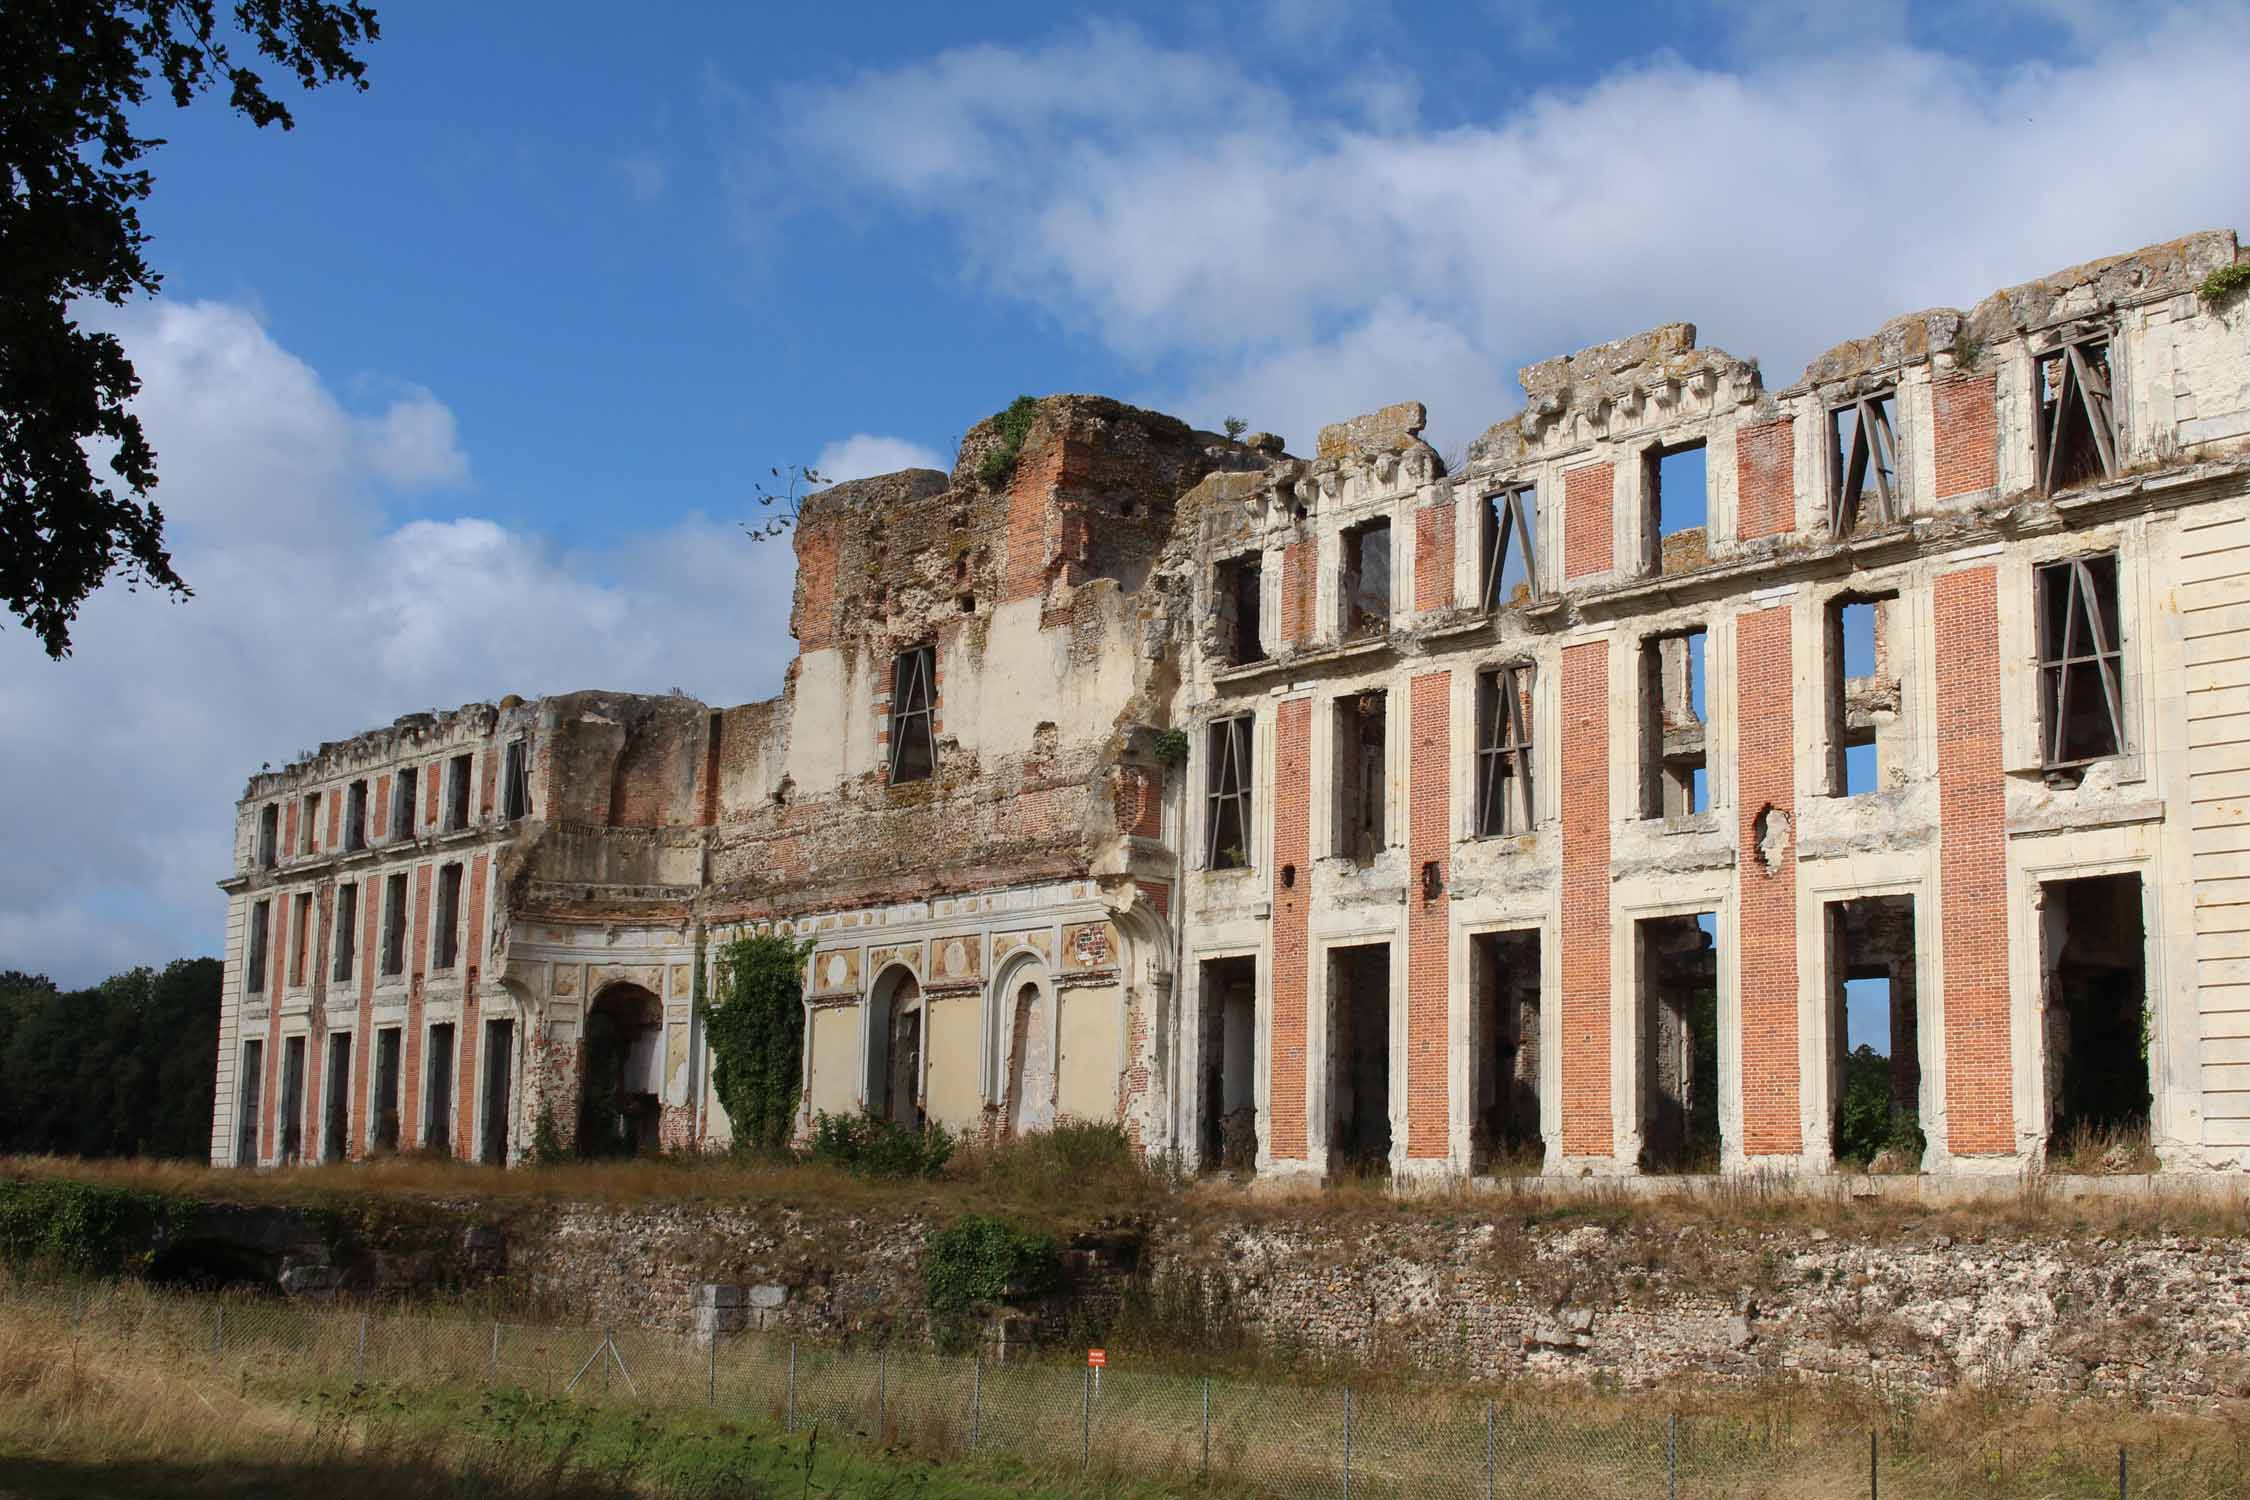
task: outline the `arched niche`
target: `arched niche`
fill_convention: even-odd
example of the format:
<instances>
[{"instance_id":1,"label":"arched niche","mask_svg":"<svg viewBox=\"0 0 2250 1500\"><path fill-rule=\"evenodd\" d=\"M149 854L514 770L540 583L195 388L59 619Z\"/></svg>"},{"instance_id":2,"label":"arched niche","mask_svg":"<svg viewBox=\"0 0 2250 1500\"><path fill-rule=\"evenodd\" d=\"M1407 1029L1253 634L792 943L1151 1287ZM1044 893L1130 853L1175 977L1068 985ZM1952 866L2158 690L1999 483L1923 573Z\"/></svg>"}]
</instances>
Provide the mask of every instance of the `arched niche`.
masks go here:
<instances>
[{"instance_id":1,"label":"arched niche","mask_svg":"<svg viewBox=\"0 0 2250 1500\"><path fill-rule=\"evenodd\" d=\"M1013 1135L1051 1128L1056 1115L1058 1038L1056 995L1052 977L1036 955L1027 951L1011 956L996 973L990 998L990 1095L997 1107L1003 1133Z\"/></svg>"},{"instance_id":2,"label":"arched niche","mask_svg":"<svg viewBox=\"0 0 2250 1500\"><path fill-rule=\"evenodd\" d=\"M654 1152L659 1145L663 1014L662 1002L647 988L628 982L616 982L596 993L587 1009L581 1052L582 1086L577 1149L582 1156L640 1155Z\"/></svg>"}]
</instances>

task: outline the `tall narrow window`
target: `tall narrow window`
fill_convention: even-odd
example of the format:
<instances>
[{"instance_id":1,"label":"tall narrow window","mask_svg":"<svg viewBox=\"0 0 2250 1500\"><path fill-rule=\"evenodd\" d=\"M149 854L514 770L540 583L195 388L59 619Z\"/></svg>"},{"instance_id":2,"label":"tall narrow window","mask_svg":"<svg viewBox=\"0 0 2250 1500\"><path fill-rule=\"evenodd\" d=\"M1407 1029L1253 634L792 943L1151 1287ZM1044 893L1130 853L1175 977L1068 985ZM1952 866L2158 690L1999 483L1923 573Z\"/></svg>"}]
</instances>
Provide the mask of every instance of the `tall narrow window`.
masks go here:
<instances>
[{"instance_id":1,"label":"tall narrow window","mask_svg":"<svg viewBox=\"0 0 2250 1500\"><path fill-rule=\"evenodd\" d=\"M1830 411L1827 458L1830 530L1832 538L1845 538L1864 526L1885 526L1901 517L1897 478L1897 442L1895 432L1896 392L1883 392L1860 397Z\"/></svg>"},{"instance_id":2,"label":"tall narrow window","mask_svg":"<svg viewBox=\"0 0 2250 1500\"><path fill-rule=\"evenodd\" d=\"M279 811L278 804L269 804L261 809L257 847L257 862L260 868L272 868L278 863L278 827Z\"/></svg>"},{"instance_id":3,"label":"tall narrow window","mask_svg":"<svg viewBox=\"0 0 2250 1500\"><path fill-rule=\"evenodd\" d=\"M1206 850L1207 867L1216 870L1246 868L1251 864L1249 839L1252 826L1252 716L1244 715L1216 721L1208 729L1209 781Z\"/></svg>"},{"instance_id":4,"label":"tall narrow window","mask_svg":"<svg viewBox=\"0 0 2250 1500\"><path fill-rule=\"evenodd\" d=\"M1248 664L1264 660L1267 654L1262 639L1261 605L1262 565L1260 556L1254 553L1220 563L1215 574L1215 600L1220 630L1220 648L1224 659L1232 664Z\"/></svg>"},{"instance_id":5,"label":"tall narrow window","mask_svg":"<svg viewBox=\"0 0 2250 1500\"><path fill-rule=\"evenodd\" d=\"M1368 521L1343 533L1343 569L1340 592L1343 609L1343 632L1346 638L1388 632L1392 605L1391 532L1388 518Z\"/></svg>"},{"instance_id":6,"label":"tall narrow window","mask_svg":"<svg viewBox=\"0 0 2250 1500\"><path fill-rule=\"evenodd\" d=\"M401 768L396 778L393 805L393 822L391 833L393 839L409 839L414 836L417 793L420 777L419 767L408 766Z\"/></svg>"},{"instance_id":7,"label":"tall narrow window","mask_svg":"<svg viewBox=\"0 0 2250 1500\"><path fill-rule=\"evenodd\" d=\"M454 1087L453 1074L455 1062L455 1026L448 1022L433 1024L428 1028L425 1056L425 1097L423 1103L423 1145L426 1150L442 1155L451 1155Z\"/></svg>"},{"instance_id":8,"label":"tall narrow window","mask_svg":"<svg viewBox=\"0 0 2250 1500\"><path fill-rule=\"evenodd\" d=\"M2039 405L2037 470L2041 491L2050 495L2093 480L2115 477L2119 471L2109 343L2106 336L2069 343L2038 359L2035 379Z\"/></svg>"},{"instance_id":9,"label":"tall narrow window","mask_svg":"<svg viewBox=\"0 0 2250 1500\"><path fill-rule=\"evenodd\" d=\"M263 993L266 987L271 901L259 900L251 907L248 953L245 963L245 987L247 992L253 994Z\"/></svg>"},{"instance_id":10,"label":"tall narrow window","mask_svg":"<svg viewBox=\"0 0 2250 1500\"><path fill-rule=\"evenodd\" d=\"M321 800L320 794L314 793L303 796L301 808L301 832L299 854L309 855L315 852L317 844L316 832Z\"/></svg>"},{"instance_id":11,"label":"tall narrow window","mask_svg":"<svg viewBox=\"0 0 2250 1500\"><path fill-rule=\"evenodd\" d=\"M301 987L306 983L309 953L313 939L313 896L309 891L295 896L292 935L293 941L290 982L293 987Z\"/></svg>"},{"instance_id":12,"label":"tall narrow window","mask_svg":"<svg viewBox=\"0 0 2250 1500\"><path fill-rule=\"evenodd\" d=\"M930 778L934 771L934 647L923 646L899 653L894 660L889 728L889 757L890 781L894 784Z\"/></svg>"},{"instance_id":13,"label":"tall narrow window","mask_svg":"<svg viewBox=\"0 0 2250 1500\"><path fill-rule=\"evenodd\" d=\"M293 1036L284 1040L283 1067L279 1129L279 1157L284 1164L294 1163L301 1158L304 1109L303 1093L306 1041L305 1036Z\"/></svg>"},{"instance_id":14,"label":"tall narrow window","mask_svg":"<svg viewBox=\"0 0 2250 1500\"><path fill-rule=\"evenodd\" d=\"M459 862L443 866L439 874L435 943L433 966L437 971L449 971L456 965L459 952L459 920L463 867Z\"/></svg>"},{"instance_id":15,"label":"tall narrow window","mask_svg":"<svg viewBox=\"0 0 2250 1500\"><path fill-rule=\"evenodd\" d=\"M257 1166L263 1092L263 1042L251 1039L243 1044L241 1067L237 1085L235 1166L245 1168Z\"/></svg>"},{"instance_id":16,"label":"tall narrow window","mask_svg":"<svg viewBox=\"0 0 2250 1500\"><path fill-rule=\"evenodd\" d=\"M1387 695L1379 690L1342 696L1334 704L1333 733L1336 802L1335 853L1363 864L1372 862L1385 846Z\"/></svg>"},{"instance_id":17,"label":"tall narrow window","mask_svg":"<svg viewBox=\"0 0 2250 1500\"><path fill-rule=\"evenodd\" d=\"M1488 611L1539 597L1535 546L1536 492L1532 486L1522 485L1493 492L1485 497L1481 509L1482 605Z\"/></svg>"},{"instance_id":18,"label":"tall narrow window","mask_svg":"<svg viewBox=\"0 0 2250 1500\"><path fill-rule=\"evenodd\" d=\"M1696 629L1644 639L1641 654L1641 816L1672 819L1707 812L1711 806L1707 767L1704 672L1706 631Z\"/></svg>"},{"instance_id":19,"label":"tall narrow window","mask_svg":"<svg viewBox=\"0 0 2250 1500\"><path fill-rule=\"evenodd\" d=\"M2125 750L2117 560L2113 553L2046 564L2037 569L2037 614L2042 721L2042 764L2050 770L2067 771Z\"/></svg>"},{"instance_id":20,"label":"tall narrow window","mask_svg":"<svg viewBox=\"0 0 2250 1500\"><path fill-rule=\"evenodd\" d=\"M346 852L354 852L367 848L368 783L364 780L352 782L347 790L344 814L343 845Z\"/></svg>"},{"instance_id":21,"label":"tall narrow window","mask_svg":"<svg viewBox=\"0 0 2250 1500\"><path fill-rule=\"evenodd\" d=\"M448 762L444 816L444 826L447 831L456 831L466 828L470 821L470 803L472 756L467 753L452 757Z\"/></svg>"},{"instance_id":22,"label":"tall narrow window","mask_svg":"<svg viewBox=\"0 0 2250 1500\"><path fill-rule=\"evenodd\" d=\"M1700 567L1708 560L1708 474L1706 442L1698 441L1646 449L1642 466L1643 506L1641 535L1644 572L1669 573Z\"/></svg>"},{"instance_id":23,"label":"tall narrow window","mask_svg":"<svg viewBox=\"0 0 2250 1500\"><path fill-rule=\"evenodd\" d=\"M372 1141L381 1150L396 1150L400 1136L401 1072L401 1028L390 1027L378 1031L374 1089Z\"/></svg>"},{"instance_id":24,"label":"tall narrow window","mask_svg":"<svg viewBox=\"0 0 2250 1500\"><path fill-rule=\"evenodd\" d=\"M337 887L334 950L332 979L339 982L349 980L352 976L356 950L357 911L359 888L356 882L344 882Z\"/></svg>"},{"instance_id":25,"label":"tall narrow window","mask_svg":"<svg viewBox=\"0 0 2250 1500\"><path fill-rule=\"evenodd\" d=\"M1534 668L1529 662L1493 668L1478 675L1478 735L1477 832L1482 837L1528 832L1534 825L1531 713Z\"/></svg>"},{"instance_id":26,"label":"tall narrow window","mask_svg":"<svg viewBox=\"0 0 2250 1500\"><path fill-rule=\"evenodd\" d=\"M381 973L387 976L400 974L403 970L407 896L407 875L402 872L389 875L386 885L384 940L381 961Z\"/></svg>"},{"instance_id":27,"label":"tall narrow window","mask_svg":"<svg viewBox=\"0 0 2250 1500\"><path fill-rule=\"evenodd\" d=\"M1900 749L1894 742L1902 702L1898 677L1888 671L1888 627L1897 595L1840 595L1827 610L1826 717L1829 740L1828 792L1835 796L1853 796L1878 789L1884 781L1886 759L1895 759Z\"/></svg>"},{"instance_id":28,"label":"tall narrow window","mask_svg":"<svg viewBox=\"0 0 2250 1500\"><path fill-rule=\"evenodd\" d=\"M527 740L519 737L508 745L504 762L502 818L511 822L528 816L530 809L530 790Z\"/></svg>"}]
</instances>

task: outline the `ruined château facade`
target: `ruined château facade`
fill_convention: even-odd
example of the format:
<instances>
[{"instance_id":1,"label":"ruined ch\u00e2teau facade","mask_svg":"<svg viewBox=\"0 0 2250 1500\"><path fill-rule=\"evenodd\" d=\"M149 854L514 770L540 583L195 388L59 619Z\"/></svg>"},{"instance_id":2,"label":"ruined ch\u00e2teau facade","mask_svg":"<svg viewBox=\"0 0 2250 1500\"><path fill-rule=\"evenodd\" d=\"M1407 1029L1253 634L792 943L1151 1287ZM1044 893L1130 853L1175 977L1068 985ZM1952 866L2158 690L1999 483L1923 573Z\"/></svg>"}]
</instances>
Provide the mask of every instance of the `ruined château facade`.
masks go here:
<instances>
[{"instance_id":1,"label":"ruined ch\u00e2teau facade","mask_svg":"<svg viewBox=\"0 0 2250 1500\"><path fill-rule=\"evenodd\" d=\"M1447 468L1411 402L1323 430L1310 459L1092 397L1044 399L1012 461L998 420L970 432L952 475L913 470L816 494L797 527L796 657L779 698L734 708L597 691L409 717L252 781L238 811L212 1160L245 1166L424 1147L495 1162L521 1158L539 1121L645 1148L726 1140L695 1008L725 938L767 926L809 939L803 1107L990 1131L1033 1129L1066 1115L1120 1120L1145 1150L1283 1175L1378 1165L1406 1173L1832 1168L1851 1035L1877 1039L1905 1170L2020 1171L2074 1130L2147 1131L2167 1169L2250 1166L2250 308L2198 290L2239 255L2233 234L2208 233L2073 269L1835 347L1784 391L1677 323L1525 369L1526 404Z\"/></svg>"}]
</instances>

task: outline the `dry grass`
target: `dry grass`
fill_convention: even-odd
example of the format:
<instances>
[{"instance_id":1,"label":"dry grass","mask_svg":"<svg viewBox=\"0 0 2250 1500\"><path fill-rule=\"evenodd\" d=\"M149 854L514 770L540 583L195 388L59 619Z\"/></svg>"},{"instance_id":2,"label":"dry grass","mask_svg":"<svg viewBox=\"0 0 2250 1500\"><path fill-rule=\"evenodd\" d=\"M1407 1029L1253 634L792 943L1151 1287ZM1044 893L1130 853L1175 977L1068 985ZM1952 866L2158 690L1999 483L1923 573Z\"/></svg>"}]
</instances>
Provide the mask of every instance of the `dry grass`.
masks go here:
<instances>
[{"instance_id":1,"label":"dry grass","mask_svg":"<svg viewBox=\"0 0 2250 1500\"><path fill-rule=\"evenodd\" d=\"M2059 1173L2088 1176L2142 1174L2156 1171L2160 1165L2147 1124L2117 1126L2083 1122L2070 1127L2049 1151L2049 1169Z\"/></svg>"}]
</instances>

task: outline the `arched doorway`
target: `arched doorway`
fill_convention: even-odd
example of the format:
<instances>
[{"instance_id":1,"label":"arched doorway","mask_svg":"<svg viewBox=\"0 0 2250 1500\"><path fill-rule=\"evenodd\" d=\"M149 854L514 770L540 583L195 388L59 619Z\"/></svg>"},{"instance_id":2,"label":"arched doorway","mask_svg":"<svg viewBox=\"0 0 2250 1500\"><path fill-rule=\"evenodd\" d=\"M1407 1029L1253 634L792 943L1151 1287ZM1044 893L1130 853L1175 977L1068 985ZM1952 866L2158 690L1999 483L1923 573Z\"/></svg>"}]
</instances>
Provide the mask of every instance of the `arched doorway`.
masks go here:
<instances>
[{"instance_id":1,"label":"arched doorway","mask_svg":"<svg viewBox=\"0 0 2250 1500\"><path fill-rule=\"evenodd\" d=\"M588 1010L583 1054L584 1076L577 1148L582 1156L640 1155L656 1152L660 1139L660 1118L662 1006L656 996L641 986L620 983L602 991Z\"/></svg>"},{"instance_id":2,"label":"arched doorway","mask_svg":"<svg viewBox=\"0 0 2250 1500\"><path fill-rule=\"evenodd\" d=\"M922 1128L921 1086L925 1020L922 990L917 976L902 966L895 966L879 976L870 994L868 1025L868 1062L865 1112L907 1130L918 1131Z\"/></svg>"},{"instance_id":3,"label":"arched doorway","mask_svg":"<svg viewBox=\"0 0 2250 1500\"><path fill-rule=\"evenodd\" d=\"M1048 990L1038 974L1028 966L1018 968L1009 978L1004 992L1008 1023L1004 1103L1008 1132L1015 1135L1052 1128L1055 1111L1055 1012Z\"/></svg>"}]
</instances>

